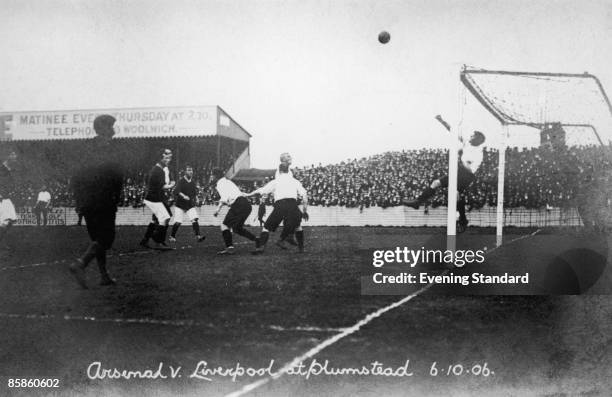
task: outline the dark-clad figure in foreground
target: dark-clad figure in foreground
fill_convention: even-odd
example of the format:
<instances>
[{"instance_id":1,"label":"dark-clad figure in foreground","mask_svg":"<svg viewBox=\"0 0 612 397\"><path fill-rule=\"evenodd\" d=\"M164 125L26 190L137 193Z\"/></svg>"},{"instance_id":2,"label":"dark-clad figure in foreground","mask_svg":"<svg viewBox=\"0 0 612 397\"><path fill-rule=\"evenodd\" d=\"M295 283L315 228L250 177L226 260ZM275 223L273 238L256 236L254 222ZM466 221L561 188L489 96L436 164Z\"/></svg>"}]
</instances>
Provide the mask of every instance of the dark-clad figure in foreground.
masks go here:
<instances>
[{"instance_id":1,"label":"dark-clad figure in foreground","mask_svg":"<svg viewBox=\"0 0 612 397\"><path fill-rule=\"evenodd\" d=\"M116 282L109 275L106 268L106 251L111 248L115 237L115 221L117 209L123 182L123 170L118 164L112 161L112 155L111 140L114 134L113 126L115 122L115 118L109 115L100 115L93 121L94 129L97 135L90 141L90 146L87 155L83 156L84 166L72 177L72 188L76 203L77 213L83 215L91 242L83 255L70 265L70 270L82 288L88 288L85 278L84 271L90 262L95 258L97 262L101 278L100 285L111 285Z\"/></svg>"},{"instance_id":2,"label":"dark-clad figure in foreground","mask_svg":"<svg viewBox=\"0 0 612 397\"><path fill-rule=\"evenodd\" d=\"M14 205L9 196L13 192L15 183L13 172L13 167L17 160L17 155L15 151L10 151L5 161L0 164L0 243L2 243L9 230L17 220L17 217ZM4 248L0 248L0 258L8 254L8 248L2 247Z\"/></svg>"}]
</instances>

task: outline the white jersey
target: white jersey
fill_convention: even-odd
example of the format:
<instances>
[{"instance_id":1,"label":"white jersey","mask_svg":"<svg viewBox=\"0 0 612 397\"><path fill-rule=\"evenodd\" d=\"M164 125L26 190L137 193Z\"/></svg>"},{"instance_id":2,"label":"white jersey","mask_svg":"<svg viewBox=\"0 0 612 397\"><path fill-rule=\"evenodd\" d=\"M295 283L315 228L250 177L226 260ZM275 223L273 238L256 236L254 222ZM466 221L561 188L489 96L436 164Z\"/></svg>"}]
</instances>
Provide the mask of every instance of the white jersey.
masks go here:
<instances>
[{"instance_id":1,"label":"white jersey","mask_svg":"<svg viewBox=\"0 0 612 397\"><path fill-rule=\"evenodd\" d=\"M468 143L463 146L461 161L464 166L474 174L480 166L483 160L483 149L482 145L478 146L474 146Z\"/></svg>"},{"instance_id":2,"label":"white jersey","mask_svg":"<svg viewBox=\"0 0 612 397\"><path fill-rule=\"evenodd\" d=\"M307 197L306 191L300 182L287 173L280 173L277 178L269 182L269 183L255 191L256 193L263 194L273 193L275 201L278 201L284 199L297 199L300 197Z\"/></svg>"},{"instance_id":3,"label":"white jersey","mask_svg":"<svg viewBox=\"0 0 612 397\"><path fill-rule=\"evenodd\" d=\"M49 203L51 200L51 196L49 192L45 191L41 191L38 195L37 200L39 202Z\"/></svg>"},{"instance_id":4,"label":"white jersey","mask_svg":"<svg viewBox=\"0 0 612 397\"><path fill-rule=\"evenodd\" d=\"M244 195L236 185L231 181L224 177L217 181L216 188L220 196L220 202L230 205L239 197Z\"/></svg>"}]
</instances>

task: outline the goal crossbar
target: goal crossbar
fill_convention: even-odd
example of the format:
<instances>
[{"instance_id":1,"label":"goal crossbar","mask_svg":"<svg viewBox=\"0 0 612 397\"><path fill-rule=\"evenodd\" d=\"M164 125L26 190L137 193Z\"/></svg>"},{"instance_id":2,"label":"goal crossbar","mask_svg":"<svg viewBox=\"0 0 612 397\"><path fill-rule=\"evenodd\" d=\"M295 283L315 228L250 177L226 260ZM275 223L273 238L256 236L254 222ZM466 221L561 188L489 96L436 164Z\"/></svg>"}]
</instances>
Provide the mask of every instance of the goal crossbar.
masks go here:
<instances>
[{"instance_id":1,"label":"goal crossbar","mask_svg":"<svg viewBox=\"0 0 612 397\"><path fill-rule=\"evenodd\" d=\"M547 80L555 82L555 79L566 79L560 82L581 81L588 82L588 91L595 96L601 98L608 113L612 116L612 104L600 81L595 75L587 73L578 74L574 73L555 73L510 71L475 69L469 69L464 66L460 74L460 79L463 84L482 106L502 124L528 126L540 129L546 125L555 122L567 127L579 127L590 128L601 145L605 143L601 137L594 122L588 120L564 119L568 115L562 114L549 115L549 119L542 119L538 120L510 111L495 100L494 96L489 87L485 87L482 82L478 81L480 76L492 76L496 78L506 78L525 79L529 78L543 80L545 85Z\"/></svg>"},{"instance_id":2,"label":"goal crossbar","mask_svg":"<svg viewBox=\"0 0 612 397\"><path fill-rule=\"evenodd\" d=\"M599 79L593 74L533 72L476 69L464 66L460 72L460 85L469 91L482 106L501 123L503 132L500 142L498 172L497 228L498 244L501 244L504 199L503 192L506 141L509 126L527 126L541 130L551 124L559 124L564 127L577 127L590 129L599 144L612 143L612 135L603 133L608 138L604 140L597 129L612 119L612 105ZM456 167L449 163L449 211L453 207L452 203L456 200ZM448 236L454 238L456 225L451 225L452 216L448 216Z\"/></svg>"}]
</instances>

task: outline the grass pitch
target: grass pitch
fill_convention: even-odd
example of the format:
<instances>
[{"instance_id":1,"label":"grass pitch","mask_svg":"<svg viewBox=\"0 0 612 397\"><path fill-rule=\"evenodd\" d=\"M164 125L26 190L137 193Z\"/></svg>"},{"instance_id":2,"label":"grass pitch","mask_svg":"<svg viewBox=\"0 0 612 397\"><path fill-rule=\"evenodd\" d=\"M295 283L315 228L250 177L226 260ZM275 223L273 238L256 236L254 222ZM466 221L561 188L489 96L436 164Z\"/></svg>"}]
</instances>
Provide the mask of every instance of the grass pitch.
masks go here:
<instances>
[{"instance_id":1,"label":"grass pitch","mask_svg":"<svg viewBox=\"0 0 612 397\"><path fill-rule=\"evenodd\" d=\"M314 348L324 347L304 360L304 368L346 368L397 368L408 365L410 376L287 374L256 387L246 395L300 396L321 395L347 396L416 395L606 395L612 385L607 375L612 372L612 299L608 296L459 296L422 293L377 317L364 321L368 315L399 301L403 296L361 296L361 277L368 250L399 246L422 247L444 232L438 229L324 227L306 229L307 252L282 251L271 244L263 256L251 256L252 246L236 235L237 254L226 258L214 255L223 246L218 228L203 228L208 237L204 243L194 243L189 226L180 229L177 250L169 252L147 251L136 246L145 227L120 227L108 268L119 284L112 287L98 287L95 262L86 271L91 290L81 290L67 270L68 263L85 249L88 241L84 227L32 228L13 228L7 243L13 252L0 261L0 395L156 395L223 396L267 377L255 374L232 377L229 372L208 374L207 380L192 376L206 362L207 368L280 368ZM511 244L491 255L498 266L508 266L532 252L532 258L542 258L542 246L559 243L537 235L512 248ZM165 379L89 379L87 369L97 361L105 369L157 372L161 362ZM7 388L10 379L58 378L58 388ZM494 247L495 236L470 229L461 239L472 248ZM362 326L327 345L321 345L362 321ZM507 240L529 235L533 231L517 230ZM171 368L178 371L175 378L170 377ZM486 363L488 377L481 371Z\"/></svg>"}]
</instances>

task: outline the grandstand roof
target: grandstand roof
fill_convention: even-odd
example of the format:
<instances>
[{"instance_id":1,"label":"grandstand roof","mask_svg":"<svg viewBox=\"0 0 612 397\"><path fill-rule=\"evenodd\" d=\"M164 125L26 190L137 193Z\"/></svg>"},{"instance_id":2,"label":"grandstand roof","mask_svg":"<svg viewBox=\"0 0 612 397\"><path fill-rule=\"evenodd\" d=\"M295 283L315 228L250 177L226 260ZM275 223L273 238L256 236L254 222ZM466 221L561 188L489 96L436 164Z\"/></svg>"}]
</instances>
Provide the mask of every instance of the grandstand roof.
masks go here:
<instances>
[{"instance_id":1,"label":"grandstand roof","mask_svg":"<svg viewBox=\"0 0 612 397\"><path fill-rule=\"evenodd\" d=\"M261 181L267 178L272 178L275 173L275 169L260 169L251 168L239 170L235 176L232 179L236 181L250 182L253 181Z\"/></svg>"}]
</instances>

